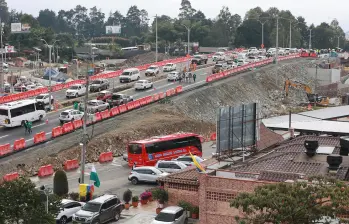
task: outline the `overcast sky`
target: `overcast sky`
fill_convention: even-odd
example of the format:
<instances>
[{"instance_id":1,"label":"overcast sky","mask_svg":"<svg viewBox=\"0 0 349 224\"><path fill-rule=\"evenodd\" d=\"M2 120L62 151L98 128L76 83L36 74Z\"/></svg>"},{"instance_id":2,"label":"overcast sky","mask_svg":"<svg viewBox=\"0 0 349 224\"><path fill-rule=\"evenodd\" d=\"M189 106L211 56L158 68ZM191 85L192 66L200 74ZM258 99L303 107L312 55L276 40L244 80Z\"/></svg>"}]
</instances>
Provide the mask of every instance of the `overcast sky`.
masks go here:
<instances>
[{"instance_id":1,"label":"overcast sky","mask_svg":"<svg viewBox=\"0 0 349 224\"><path fill-rule=\"evenodd\" d=\"M276 7L285 10L290 10L294 16L304 16L308 24L313 22L316 26L323 21L329 22L334 18L336 18L345 32L349 31L348 0L323 1L321 0L292 0L288 1L284 0L201 0L191 0L193 8L203 11L206 16L210 18L217 16L222 6L228 6L232 13L236 13L243 17L247 10L259 6L264 10L270 7ZM96 6L101 9L108 16L110 11L119 10L124 16L131 5L136 5L141 9L146 9L150 17L157 15L165 14L173 17L178 16L181 0L106 0L57 0L32 0L28 1L22 0L7 0L9 8L33 14L34 16L38 15L39 10L48 8L57 12L61 9L67 10L73 8L79 4L89 8Z\"/></svg>"}]
</instances>

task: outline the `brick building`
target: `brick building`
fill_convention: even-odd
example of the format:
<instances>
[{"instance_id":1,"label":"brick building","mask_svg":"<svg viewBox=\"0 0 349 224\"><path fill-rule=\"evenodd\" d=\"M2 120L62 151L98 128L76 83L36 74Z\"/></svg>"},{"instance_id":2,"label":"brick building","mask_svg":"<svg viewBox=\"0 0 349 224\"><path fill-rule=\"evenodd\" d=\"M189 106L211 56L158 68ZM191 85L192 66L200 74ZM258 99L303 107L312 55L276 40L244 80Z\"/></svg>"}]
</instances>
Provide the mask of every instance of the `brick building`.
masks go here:
<instances>
[{"instance_id":1,"label":"brick building","mask_svg":"<svg viewBox=\"0 0 349 224\"><path fill-rule=\"evenodd\" d=\"M195 168L188 168L180 172L169 175L161 180L169 193L169 204L176 204L182 200L189 202L194 205L199 206L200 210L199 214L200 220L200 224L230 224L235 223L235 216L244 216L240 210L229 207L229 202L238 194L242 192L252 192L256 186L278 182L288 182L297 181L311 176L320 174L325 175L329 174L327 157L336 154L341 154L343 158L340 168L331 174L341 180L349 181L349 157L344 154L342 149L348 153L349 148L337 137L303 136L294 139L285 141L272 148L264 144L264 150L260 149L260 153L253 155L244 162L238 162L228 168L222 169L219 165L224 163L213 160L205 161L205 165L207 174L198 173ZM319 146L317 152L314 156L310 156L305 153L306 150L304 145L305 141L317 141ZM279 138L277 137L269 140L269 145L274 145L279 142Z\"/></svg>"}]
</instances>

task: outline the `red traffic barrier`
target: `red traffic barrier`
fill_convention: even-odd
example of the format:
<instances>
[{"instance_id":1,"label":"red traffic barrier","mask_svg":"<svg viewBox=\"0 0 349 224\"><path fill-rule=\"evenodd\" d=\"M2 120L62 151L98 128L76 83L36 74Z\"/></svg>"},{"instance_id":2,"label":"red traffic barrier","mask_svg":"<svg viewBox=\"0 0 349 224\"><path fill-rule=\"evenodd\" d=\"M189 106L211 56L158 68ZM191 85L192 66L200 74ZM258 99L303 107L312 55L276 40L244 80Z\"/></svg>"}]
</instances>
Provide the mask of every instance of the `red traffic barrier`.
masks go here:
<instances>
[{"instance_id":1,"label":"red traffic barrier","mask_svg":"<svg viewBox=\"0 0 349 224\"><path fill-rule=\"evenodd\" d=\"M25 148L26 143L24 138L20 138L22 139L15 140L14 143L13 148L15 151L20 150L24 148Z\"/></svg>"},{"instance_id":2,"label":"red traffic barrier","mask_svg":"<svg viewBox=\"0 0 349 224\"><path fill-rule=\"evenodd\" d=\"M80 120L75 120L72 122L73 124L74 129L78 129L82 127L83 126L83 122L80 118Z\"/></svg>"},{"instance_id":3,"label":"red traffic barrier","mask_svg":"<svg viewBox=\"0 0 349 224\"><path fill-rule=\"evenodd\" d=\"M111 109L110 110L110 116L115 116L119 114L120 112L119 111L119 107L115 107Z\"/></svg>"},{"instance_id":4,"label":"red traffic barrier","mask_svg":"<svg viewBox=\"0 0 349 224\"><path fill-rule=\"evenodd\" d=\"M63 134L64 133L68 133L73 131L74 130L73 123L71 122L66 122L68 123L64 123L62 127Z\"/></svg>"},{"instance_id":5,"label":"red traffic barrier","mask_svg":"<svg viewBox=\"0 0 349 224\"><path fill-rule=\"evenodd\" d=\"M183 87L181 86L177 86L175 89L176 93L179 93L183 91Z\"/></svg>"},{"instance_id":6,"label":"red traffic barrier","mask_svg":"<svg viewBox=\"0 0 349 224\"><path fill-rule=\"evenodd\" d=\"M63 133L62 127L60 126L56 127L55 126L52 130L52 137L54 138L62 135Z\"/></svg>"},{"instance_id":7,"label":"red traffic barrier","mask_svg":"<svg viewBox=\"0 0 349 224\"><path fill-rule=\"evenodd\" d=\"M102 118L100 112L99 112L95 113L95 115L94 122L98 122L98 121L102 120Z\"/></svg>"},{"instance_id":8,"label":"red traffic barrier","mask_svg":"<svg viewBox=\"0 0 349 224\"><path fill-rule=\"evenodd\" d=\"M46 141L46 136L45 132L41 132L34 135L34 144L36 144Z\"/></svg>"},{"instance_id":9,"label":"red traffic barrier","mask_svg":"<svg viewBox=\"0 0 349 224\"><path fill-rule=\"evenodd\" d=\"M17 172L12 172L14 173L10 173L3 176L3 180L7 182L10 181L12 181L19 178L19 173Z\"/></svg>"},{"instance_id":10,"label":"red traffic barrier","mask_svg":"<svg viewBox=\"0 0 349 224\"><path fill-rule=\"evenodd\" d=\"M216 133L212 133L210 136L210 140L212 141L216 141Z\"/></svg>"},{"instance_id":11,"label":"red traffic barrier","mask_svg":"<svg viewBox=\"0 0 349 224\"><path fill-rule=\"evenodd\" d=\"M140 99L139 98L139 102L141 106L143 106L147 104L146 98L144 97Z\"/></svg>"},{"instance_id":12,"label":"red traffic barrier","mask_svg":"<svg viewBox=\"0 0 349 224\"><path fill-rule=\"evenodd\" d=\"M126 106L127 110L130 110L134 109L134 105L133 102L129 102L125 104L127 105Z\"/></svg>"},{"instance_id":13,"label":"red traffic barrier","mask_svg":"<svg viewBox=\"0 0 349 224\"><path fill-rule=\"evenodd\" d=\"M79 163L77 159L72 159L74 160L68 160L64 162L64 170L69 171L69 170L73 170L79 168Z\"/></svg>"},{"instance_id":14,"label":"red traffic barrier","mask_svg":"<svg viewBox=\"0 0 349 224\"><path fill-rule=\"evenodd\" d=\"M121 105L119 107L119 112L122 113L126 112L127 110L127 108L125 104Z\"/></svg>"},{"instance_id":15,"label":"red traffic barrier","mask_svg":"<svg viewBox=\"0 0 349 224\"><path fill-rule=\"evenodd\" d=\"M160 100L159 99L159 94L154 94L153 96L153 100L156 101Z\"/></svg>"},{"instance_id":16,"label":"red traffic barrier","mask_svg":"<svg viewBox=\"0 0 349 224\"><path fill-rule=\"evenodd\" d=\"M41 166L38 171L38 176L40 177L51 176L54 172L52 165L48 165L44 166Z\"/></svg>"},{"instance_id":17,"label":"red traffic barrier","mask_svg":"<svg viewBox=\"0 0 349 224\"><path fill-rule=\"evenodd\" d=\"M101 153L99 157L99 162L101 163L113 161L113 153L111 152L103 152L105 153Z\"/></svg>"},{"instance_id":18,"label":"red traffic barrier","mask_svg":"<svg viewBox=\"0 0 349 224\"><path fill-rule=\"evenodd\" d=\"M108 109L105 110L101 112L100 112L102 120L103 119L105 119L110 117L110 114Z\"/></svg>"},{"instance_id":19,"label":"red traffic barrier","mask_svg":"<svg viewBox=\"0 0 349 224\"><path fill-rule=\"evenodd\" d=\"M141 105L139 100L135 100L137 101L133 101L134 105L134 108L139 108Z\"/></svg>"},{"instance_id":20,"label":"red traffic barrier","mask_svg":"<svg viewBox=\"0 0 349 224\"><path fill-rule=\"evenodd\" d=\"M0 146L0 156L6 155L7 154L11 152L11 146L8 142L7 144L1 145Z\"/></svg>"},{"instance_id":21,"label":"red traffic barrier","mask_svg":"<svg viewBox=\"0 0 349 224\"><path fill-rule=\"evenodd\" d=\"M161 92L159 94L159 99L162 99L166 97L165 93Z\"/></svg>"},{"instance_id":22,"label":"red traffic barrier","mask_svg":"<svg viewBox=\"0 0 349 224\"><path fill-rule=\"evenodd\" d=\"M146 103L149 104L153 102L153 96L147 96L146 99Z\"/></svg>"}]
</instances>

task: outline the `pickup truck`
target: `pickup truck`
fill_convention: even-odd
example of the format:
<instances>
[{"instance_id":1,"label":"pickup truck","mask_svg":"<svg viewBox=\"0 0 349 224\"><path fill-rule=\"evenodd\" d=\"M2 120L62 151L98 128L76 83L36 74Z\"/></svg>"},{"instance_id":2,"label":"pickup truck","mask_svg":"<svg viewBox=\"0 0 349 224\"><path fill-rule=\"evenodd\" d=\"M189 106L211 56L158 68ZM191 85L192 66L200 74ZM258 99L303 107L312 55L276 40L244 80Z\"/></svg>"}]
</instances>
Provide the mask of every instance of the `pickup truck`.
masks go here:
<instances>
[{"instance_id":1,"label":"pickup truck","mask_svg":"<svg viewBox=\"0 0 349 224\"><path fill-rule=\"evenodd\" d=\"M77 98L78 97L86 94L86 86L82 84L75 84L77 85L72 85L66 92L66 98L71 98L69 97L75 98L73 97Z\"/></svg>"},{"instance_id":2,"label":"pickup truck","mask_svg":"<svg viewBox=\"0 0 349 224\"><path fill-rule=\"evenodd\" d=\"M47 94L41 94L37 96L36 96L35 100L37 101L35 102L41 102L45 104L45 105L49 104L49 98L50 100L49 94L45 93ZM51 97L51 104L53 104L54 100L52 94Z\"/></svg>"},{"instance_id":3,"label":"pickup truck","mask_svg":"<svg viewBox=\"0 0 349 224\"><path fill-rule=\"evenodd\" d=\"M194 64L194 63L198 65L208 64L207 63L208 59L207 56L203 55L194 55L194 56L191 61L192 64Z\"/></svg>"}]
</instances>

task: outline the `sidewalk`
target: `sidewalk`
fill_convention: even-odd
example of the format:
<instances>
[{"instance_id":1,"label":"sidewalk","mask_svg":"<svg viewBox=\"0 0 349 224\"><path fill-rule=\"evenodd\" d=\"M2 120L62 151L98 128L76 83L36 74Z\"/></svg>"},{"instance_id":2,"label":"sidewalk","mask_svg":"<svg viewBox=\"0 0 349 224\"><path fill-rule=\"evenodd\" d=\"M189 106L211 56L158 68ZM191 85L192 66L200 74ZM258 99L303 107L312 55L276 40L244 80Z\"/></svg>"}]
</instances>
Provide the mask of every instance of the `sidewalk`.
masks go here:
<instances>
[{"instance_id":1,"label":"sidewalk","mask_svg":"<svg viewBox=\"0 0 349 224\"><path fill-rule=\"evenodd\" d=\"M135 208L131 206L128 210L124 210L121 215L121 219L117 222L113 222L110 224L117 224L115 223L124 224L151 224L154 219L156 215L157 202L155 201L154 201L142 206L139 202L139 207ZM198 220L188 219L188 224L191 224L198 223Z\"/></svg>"}]
</instances>

